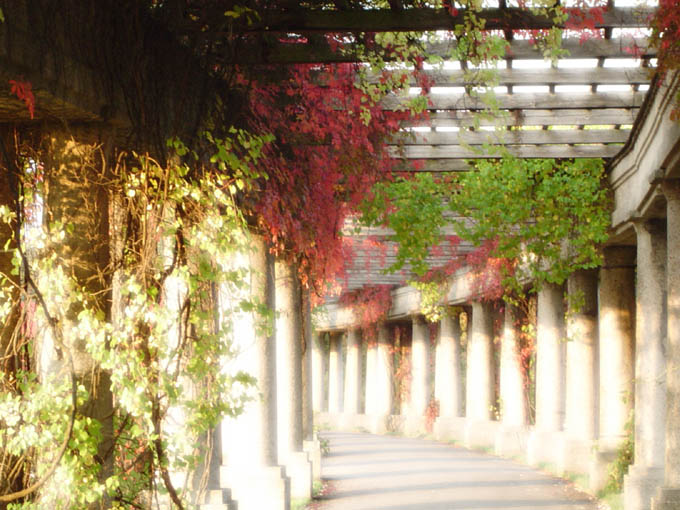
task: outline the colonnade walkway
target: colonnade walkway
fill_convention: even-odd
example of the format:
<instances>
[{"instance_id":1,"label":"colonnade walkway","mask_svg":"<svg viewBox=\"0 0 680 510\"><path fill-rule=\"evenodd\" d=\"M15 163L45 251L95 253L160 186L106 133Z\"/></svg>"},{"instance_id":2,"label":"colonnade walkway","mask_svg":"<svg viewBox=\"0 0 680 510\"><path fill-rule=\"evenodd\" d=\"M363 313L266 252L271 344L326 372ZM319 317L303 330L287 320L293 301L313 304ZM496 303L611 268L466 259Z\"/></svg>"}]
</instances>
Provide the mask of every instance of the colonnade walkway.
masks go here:
<instances>
[{"instance_id":1,"label":"colonnade walkway","mask_svg":"<svg viewBox=\"0 0 680 510\"><path fill-rule=\"evenodd\" d=\"M530 510L597 510L597 501L575 489L566 482L517 463L448 444L419 439L356 433L324 432L321 437L329 441L330 453L322 459L322 478L330 481L332 488L324 502L318 508L322 510Z\"/></svg>"}]
</instances>

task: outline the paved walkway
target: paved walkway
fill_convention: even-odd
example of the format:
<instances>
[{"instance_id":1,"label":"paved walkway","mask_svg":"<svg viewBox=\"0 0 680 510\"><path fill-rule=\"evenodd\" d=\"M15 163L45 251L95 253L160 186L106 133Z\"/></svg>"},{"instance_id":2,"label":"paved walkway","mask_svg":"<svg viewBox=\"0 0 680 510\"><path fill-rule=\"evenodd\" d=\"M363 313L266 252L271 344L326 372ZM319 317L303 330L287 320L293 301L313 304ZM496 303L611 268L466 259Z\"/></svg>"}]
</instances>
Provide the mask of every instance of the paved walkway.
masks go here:
<instances>
[{"instance_id":1,"label":"paved walkway","mask_svg":"<svg viewBox=\"0 0 680 510\"><path fill-rule=\"evenodd\" d=\"M328 433L321 435L330 442L330 454L322 459L322 478L331 480L333 488L327 499L319 507L324 510L537 510L596 510L597 503L560 480L513 462L488 455L432 441L366 434Z\"/></svg>"}]
</instances>

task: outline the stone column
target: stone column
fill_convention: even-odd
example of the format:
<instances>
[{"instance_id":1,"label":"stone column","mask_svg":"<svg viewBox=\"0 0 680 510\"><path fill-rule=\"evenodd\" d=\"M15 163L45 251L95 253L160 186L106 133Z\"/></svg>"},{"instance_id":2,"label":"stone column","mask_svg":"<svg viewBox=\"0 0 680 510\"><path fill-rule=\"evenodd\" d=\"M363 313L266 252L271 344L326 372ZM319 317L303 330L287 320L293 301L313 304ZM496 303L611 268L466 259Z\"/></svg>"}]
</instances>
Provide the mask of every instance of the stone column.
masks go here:
<instances>
[{"instance_id":1,"label":"stone column","mask_svg":"<svg viewBox=\"0 0 680 510\"><path fill-rule=\"evenodd\" d=\"M667 306L666 393L667 402L666 411L665 473L663 486L658 489L652 505L653 510L680 510L680 181L664 181L662 188L667 200L667 249L666 270Z\"/></svg>"},{"instance_id":2,"label":"stone column","mask_svg":"<svg viewBox=\"0 0 680 510\"><path fill-rule=\"evenodd\" d=\"M332 415L337 415L341 412L343 405L343 383L342 346L342 338L341 334L330 334L329 370L328 377L328 413Z\"/></svg>"},{"instance_id":3,"label":"stone column","mask_svg":"<svg viewBox=\"0 0 680 510\"><path fill-rule=\"evenodd\" d=\"M314 413L321 413L324 409L324 374L325 366L323 349L321 344L323 337L318 331L313 331L309 349L311 350L312 372L311 380L312 386L312 400Z\"/></svg>"},{"instance_id":4,"label":"stone column","mask_svg":"<svg viewBox=\"0 0 680 510\"><path fill-rule=\"evenodd\" d=\"M662 221L636 221L637 247L636 303L635 392L635 460L624 480L624 505L627 510L650 510L651 499L657 486L663 483L665 443L665 412L666 402L664 345L666 334L666 230Z\"/></svg>"},{"instance_id":5,"label":"stone column","mask_svg":"<svg viewBox=\"0 0 680 510\"><path fill-rule=\"evenodd\" d=\"M368 375L371 374L370 383L372 387L372 407L366 411L369 422L369 430L374 433L385 433L388 429L388 421L392 411L393 399L392 368L392 357L390 335L390 330L386 324L379 324L377 331L377 341L374 348L373 365L367 365L367 387L369 383Z\"/></svg>"},{"instance_id":6,"label":"stone column","mask_svg":"<svg viewBox=\"0 0 680 510\"><path fill-rule=\"evenodd\" d=\"M597 345L598 324L597 317L598 310L597 297L598 270L578 270L569 277L567 285L568 290L567 349L565 433L561 447L561 457L557 468L562 472L570 471L584 473L588 473L592 447L597 431L598 403L598 375L599 371Z\"/></svg>"},{"instance_id":7,"label":"stone column","mask_svg":"<svg viewBox=\"0 0 680 510\"><path fill-rule=\"evenodd\" d=\"M356 422L359 409L359 389L361 384L360 345L360 341L359 330L351 327L346 334L347 347L345 365L344 393L343 424L344 428L352 428L356 426Z\"/></svg>"},{"instance_id":8,"label":"stone column","mask_svg":"<svg viewBox=\"0 0 680 510\"><path fill-rule=\"evenodd\" d=\"M600 269L599 306L599 336L600 404L598 449L595 453L590 471L590 489L596 492L602 489L607 481L607 465L615 460L619 446L626 436L626 424L632 416L634 385L635 269L636 247L612 246L604 249L604 265Z\"/></svg>"},{"instance_id":9,"label":"stone column","mask_svg":"<svg viewBox=\"0 0 680 510\"><path fill-rule=\"evenodd\" d=\"M412 318L411 378L410 397L407 417L405 423L405 431L407 435L416 435L424 432L424 424L425 412L429 402L430 394L428 383L429 373L429 333L427 325L422 317L418 316Z\"/></svg>"},{"instance_id":10,"label":"stone column","mask_svg":"<svg viewBox=\"0 0 680 510\"><path fill-rule=\"evenodd\" d=\"M375 388L376 386L376 374L377 353L378 347L377 338L372 338L367 340L366 355L366 364L365 369L366 373L365 396L365 415L370 416L375 414L375 408L377 404Z\"/></svg>"},{"instance_id":11,"label":"stone column","mask_svg":"<svg viewBox=\"0 0 680 510\"><path fill-rule=\"evenodd\" d=\"M494 403L495 389L495 373L493 335L493 325L494 315L493 304L488 302L473 302L470 332L467 349L466 422L464 437L464 444L468 447L480 446L485 447L493 447L495 443L496 423L492 423L492 407Z\"/></svg>"},{"instance_id":12,"label":"stone column","mask_svg":"<svg viewBox=\"0 0 680 510\"><path fill-rule=\"evenodd\" d=\"M536 411L535 426L529 439L527 456L529 464L536 465L542 462L557 464L556 447L557 435L563 428L565 413L566 338L564 300L564 289L562 285L545 284L537 296L536 359Z\"/></svg>"},{"instance_id":13,"label":"stone column","mask_svg":"<svg viewBox=\"0 0 680 510\"><path fill-rule=\"evenodd\" d=\"M66 132L45 133L43 160L45 172L44 222L58 222L63 225L63 237L57 239L53 237L51 245L46 247L45 252L56 257L55 265L60 265L66 275L73 278L73 284L84 292L91 310L100 310L110 319L111 251L108 216L110 191L105 184L108 176L102 173L100 145L109 145L112 139L110 134L102 133L104 140L100 140L97 133L88 129L75 138ZM97 478L101 483L114 472L112 449L114 444L113 401L109 372L101 368L86 348L86 337L78 329L80 306L76 300L66 299L50 312L57 324L54 330L45 325L41 340L37 342L38 374L42 382L48 375L57 384L63 375L73 371L78 383L86 388L90 397L78 409L86 416L100 422L100 436L93 439L102 462ZM54 479L49 479L38 495L37 507L49 508L57 505L51 498L64 488L55 485ZM105 496L100 503L105 506L111 504ZM57 341L60 336L65 348L58 347ZM47 293L47 305L54 298ZM47 454L53 454L52 449L38 453ZM3 167L0 171L6 173L12 170ZM7 239L2 239L3 251Z\"/></svg>"},{"instance_id":14,"label":"stone column","mask_svg":"<svg viewBox=\"0 0 680 510\"><path fill-rule=\"evenodd\" d=\"M460 312L454 312L443 316L440 323L440 328L435 357L435 397L439 402L439 416L443 418L462 417L464 400L461 367L461 344Z\"/></svg>"},{"instance_id":15,"label":"stone column","mask_svg":"<svg viewBox=\"0 0 680 510\"><path fill-rule=\"evenodd\" d=\"M461 365L461 345L460 310L456 309L443 316L441 320L435 354L435 397L439 403L439 415L435 422L433 429L435 437L439 440L461 439L462 435L461 429L464 425L464 389Z\"/></svg>"},{"instance_id":16,"label":"stone column","mask_svg":"<svg viewBox=\"0 0 680 510\"><path fill-rule=\"evenodd\" d=\"M276 279L275 298L277 315L276 322L276 351L277 371L276 375L278 424L278 463L286 467L286 473L291 479L291 494L292 498L311 499L312 474L310 462L307 453L303 451L303 431L302 346L303 334L301 293L296 272L290 263L283 260L276 260Z\"/></svg>"},{"instance_id":17,"label":"stone column","mask_svg":"<svg viewBox=\"0 0 680 510\"><path fill-rule=\"evenodd\" d=\"M468 342L466 400L467 418L471 421L491 421L491 408L493 403L494 391L493 335L493 308L491 303L483 302L473 302L472 307L471 331Z\"/></svg>"},{"instance_id":18,"label":"stone column","mask_svg":"<svg viewBox=\"0 0 680 510\"><path fill-rule=\"evenodd\" d=\"M519 338L518 311L516 307L505 304L503 331L501 342L500 377L501 427L496 437L495 448L496 454L504 456L523 453L527 438L528 431L527 424L527 406L519 348Z\"/></svg>"},{"instance_id":19,"label":"stone column","mask_svg":"<svg viewBox=\"0 0 680 510\"><path fill-rule=\"evenodd\" d=\"M261 318L252 313L242 313L234 319L234 338L238 354L235 362L238 368L256 377L259 398L248 403L240 417L226 419L223 423L223 465L221 471L221 486L232 488L232 495L237 502L239 510L259 510L263 508L279 510L288 510L290 506L290 481L285 475L285 470L277 464L278 449L277 444L276 340L275 327L271 327L271 333L266 335L255 325ZM274 262L262 237L252 234L253 252L236 257L236 264L248 269L251 283L250 296L264 303L271 309L275 310L274 271Z\"/></svg>"},{"instance_id":20,"label":"stone column","mask_svg":"<svg viewBox=\"0 0 680 510\"><path fill-rule=\"evenodd\" d=\"M313 387L314 383L313 378L319 381L323 373L314 374L314 362L312 358L316 350L318 356L318 336L312 326L310 297L309 290L303 290L302 304L303 308L303 337L304 341L303 360L303 451L307 452L312 466L312 479L321 479L321 455L320 442L314 429ZM321 392L317 389L316 393L321 397Z\"/></svg>"}]
</instances>

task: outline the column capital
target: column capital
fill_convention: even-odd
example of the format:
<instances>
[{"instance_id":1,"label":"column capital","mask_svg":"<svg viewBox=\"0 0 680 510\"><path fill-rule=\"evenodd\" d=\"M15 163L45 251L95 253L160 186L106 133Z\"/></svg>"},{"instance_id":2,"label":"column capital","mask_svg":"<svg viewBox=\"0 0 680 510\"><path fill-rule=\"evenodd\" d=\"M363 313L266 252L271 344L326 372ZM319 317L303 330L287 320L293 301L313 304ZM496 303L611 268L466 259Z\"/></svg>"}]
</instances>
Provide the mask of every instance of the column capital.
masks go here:
<instances>
[{"instance_id":1,"label":"column capital","mask_svg":"<svg viewBox=\"0 0 680 510\"><path fill-rule=\"evenodd\" d=\"M667 201L673 200L675 201L680 200L680 179L664 179L660 181L660 188Z\"/></svg>"},{"instance_id":2,"label":"column capital","mask_svg":"<svg viewBox=\"0 0 680 510\"><path fill-rule=\"evenodd\" d=\"M638 236L642 233L646 232L653 234L665 234L666 229L665 220L658 218L644 218L640 217L631 220L631 224L632 223Z\"/></svg>"}]
</instances>

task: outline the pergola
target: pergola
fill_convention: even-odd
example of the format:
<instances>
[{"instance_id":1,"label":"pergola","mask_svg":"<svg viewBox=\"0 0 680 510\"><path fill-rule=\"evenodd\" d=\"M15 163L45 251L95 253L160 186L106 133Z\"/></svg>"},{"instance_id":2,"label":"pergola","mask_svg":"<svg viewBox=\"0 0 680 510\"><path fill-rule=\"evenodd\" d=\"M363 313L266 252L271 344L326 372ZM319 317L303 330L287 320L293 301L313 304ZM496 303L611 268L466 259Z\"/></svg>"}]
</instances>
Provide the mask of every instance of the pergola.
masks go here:
<instances>
[{"instance_id":1,"label":"pergola","mask_svg":"<svg viewBox=\"0 0 680 510\"><path fill-rule=\"evenodd\" d=\"M392 141L394 157L418 162L414 170L440 173L466 171L472 159L502 157L493 147L500 144L519 158L603 158L608 161L619 153L629 137L650 85L655 53L647 44L645 28L652 6L631 7L629 2L610 0L602 14L593 17L593 28L585 38L577 31L563 30L562 47L569 53L552 62L546 59L527 34L553 25L551 20L530 13L505 0L485 2L488 7L480 15L486 22L485 29L501 33L507 42L506 56L498 65L498 86L494 88L500 116L486 118L475 114L487 108L470 78L469 62L450 60L457 42L451 31L464 18L462 9L453 15L444 9L415 7L399 0L389 1L390 9L362 9L354 2L338 0L333 3L284 1L276 10L260 9L258 19L223 27L225 32L242 38L230 55L233 61L242 64L275 64L359 62L365 57L352 45L369 33L389 31L414 32L432 31L434 37L427 39L414 36L414 44L421 44L426 54L440 56L444 63L424 68L433 86L428 92L428 116L406 126L403 134ZM394 262L395 248L388 229L365 229L351 234L356 258L344 284L350 290L369 284L401 284L412 276L408 268L397 274L384 274L383 269ZM427 259L432 267L442 266L450 255L445 248ZM220 31L213 32L210 44L216 58L225 58L218 40ZM398 108L406 98L394 96L383 101L386 109ZM330 49L327 34L345 42L341 51ZM460 245L455 253L464 255L472 246ZM414 171L412 164L404 164L404 171ZM414 86L411 94L421 93ZM196 16L209 16L208 11Z\"/></svg>"}]
</instances>

